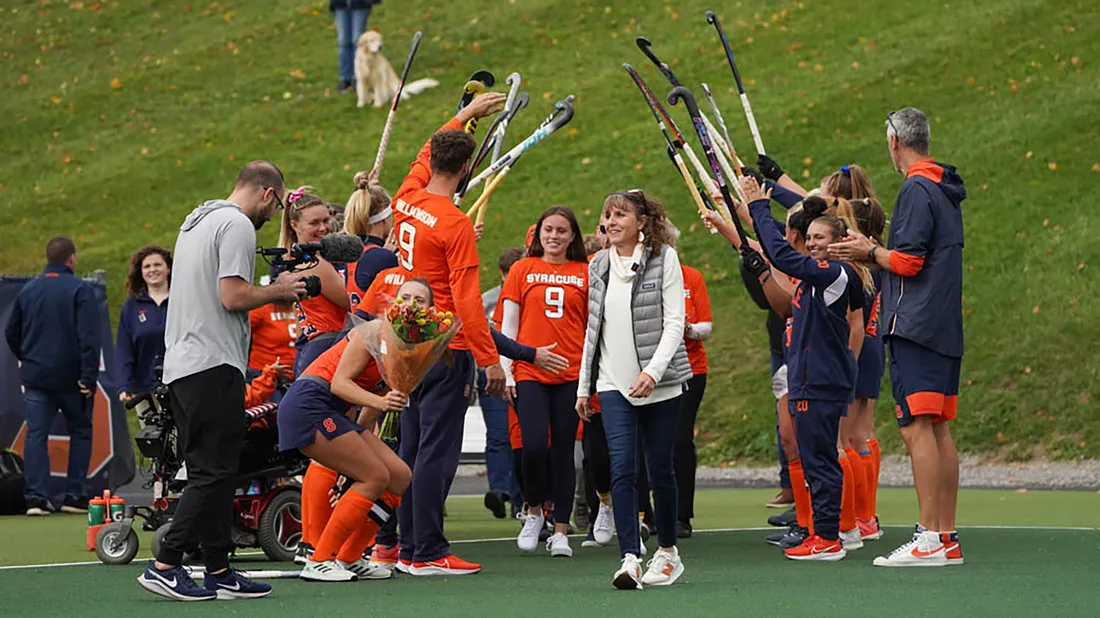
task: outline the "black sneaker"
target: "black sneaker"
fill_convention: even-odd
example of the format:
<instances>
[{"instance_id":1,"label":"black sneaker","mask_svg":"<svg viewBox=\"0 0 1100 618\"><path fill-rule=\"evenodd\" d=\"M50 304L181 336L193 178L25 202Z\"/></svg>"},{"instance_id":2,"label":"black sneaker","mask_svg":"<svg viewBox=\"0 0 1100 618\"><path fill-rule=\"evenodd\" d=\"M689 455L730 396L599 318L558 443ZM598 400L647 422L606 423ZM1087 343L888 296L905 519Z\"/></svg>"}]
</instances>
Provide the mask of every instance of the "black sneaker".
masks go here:
<instances>
[{"instance_id":1,"label":"black sneaker","mask_svg":"<svg viewBox=\"0 0 1100 618\"><path fill-rule=\"evenodd\" d=\"M89 501L87 498L79 498L72 496L66 496L60 510L65 513L82 514L87 514Z\"/></svg>"},{"instance_id":2,"label":"black sneaker","mask_svg":"<svg viewBox=\"0 0 1100 618\"><path fill-rule=\"evenodd\" d=\"M796 512L793 508L779 514L773 515L768 517L767 521L769 525L782 528L788 528L797 521Z\"/></svg>"},{"instance_id":3,"label":"black sneaker","mask_svg":"<svg viewBox=\"0 0 1100 618\"><path fill-rule=\"evenodd\" d=\"M494 517L498 519L506 519L506 506L504 501L500 495L492 491L487 491L484 497L484 507L491 511Z\"/></svg>"},{"instance_id":4,"label":"black sneaker","mask_svg":"<svg viewBox=\"0 0 1100 618\"><path fill-rule=\"evenodd\" d=\"M789 549L801 545L805 539L809 536L808 530L799 526L795 522L783 536L778 545L784 549Z\"/></svg>"},{"instance_id":5,"label":"black sneaker","mask_svg":"<svg viewBox=\"0 0 1100 618\"><path fill-rule=\"evenodd\" d=\"M182 601L204 601L218 599L218 594L214 590L198 586L191 578L186 570L178 566L164 571L155 568L154 561L150 559L143 574L137 578L138 583L149 592L171 599Z\"/></svg>"},{"instance_id":6,"label":"black sneaker","mask_svg":"<svg viewBox=\"0 0 1100 618\"><path fill-rule=\"evenodd\" d=\"M265 583L252 581L239 572L232 569L228 569L220 574L206 574L204 580L204 588L215 593L218 599L228 600L233 599L256 598L264 597L271 593L272 589L270 585Z\"/></svg>"},{"instance_id":7,"label":"black sneaker","mask_svg":"<svg viewBox=\"0 0 1100 618\"><path fill-rule=\"evenodd\" d=\"M29 498L26 502L27 506L26 511L26 515L31 516L47 516L54 512L52 505L47 500L40 498Z\"/></svg>"},{"instance_id":8,"label":"black sneaker","mask_svg":"<svg viewBox=\"0 0 1100 618\"><path fill-rule=\"evenodd\" d=\"M765 538L765 542L776 546L780 546L780 544L783 539L787 534L787 532L779 532L768 535Z\"/></svg>"},{"instance_id":9,"label":"black sneaker","mask_svg":"<svg viewBox=\"0 0 1100 618\"><path fill-rule=\"evenodd\" d=\"M677 521L677 538L684 539L692 537L693 531L691 524L689 522L681 521Z\"/></svg>"}]
</instances>

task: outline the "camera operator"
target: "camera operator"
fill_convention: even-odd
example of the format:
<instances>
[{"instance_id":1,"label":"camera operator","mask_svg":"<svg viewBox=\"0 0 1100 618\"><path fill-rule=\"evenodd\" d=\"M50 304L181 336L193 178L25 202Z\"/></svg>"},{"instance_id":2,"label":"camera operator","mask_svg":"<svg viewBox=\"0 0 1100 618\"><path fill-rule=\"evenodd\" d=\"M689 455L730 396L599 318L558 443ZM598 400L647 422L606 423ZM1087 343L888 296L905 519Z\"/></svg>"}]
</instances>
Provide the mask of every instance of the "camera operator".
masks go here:
<instances>
[{"instance_id":1,"label":"camera operator","mask_svg":"<svg viewBox=\"0 0 1100 618\"><path fill-rule=\"evenodd\" d=\"M252 582L228 567L234 488L244 430L244 377L249 353L249 310L276 301L295 301L306 292L300 275L285 273L267 287L253 286L257 231L282 207L285 188L282 172L270 162L253 161L243 168L228 199L207 201L192 212L181 226L175 249L175 266L165 336L164 383L169 386L172 406L179 433L179 450L186 464L188 482L155 562L151 560L138 581L143 588L161 596L186 601L264 597L272 590L267 584ZM184 553L201 548L206 569L204 586L198 586L181 567Z\"/></svg>"}]
</instances>

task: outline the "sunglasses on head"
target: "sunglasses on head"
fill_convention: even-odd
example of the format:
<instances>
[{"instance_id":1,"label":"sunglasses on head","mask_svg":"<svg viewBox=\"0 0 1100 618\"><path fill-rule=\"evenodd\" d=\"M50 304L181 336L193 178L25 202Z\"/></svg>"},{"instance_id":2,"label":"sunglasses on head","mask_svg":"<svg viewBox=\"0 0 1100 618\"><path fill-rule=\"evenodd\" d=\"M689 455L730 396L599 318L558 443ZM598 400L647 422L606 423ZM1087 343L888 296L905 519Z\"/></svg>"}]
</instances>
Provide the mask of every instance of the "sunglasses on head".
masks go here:
<instances>
[{"instance_id":1,"label":"sunglasses on head","mask_svg":"<svg viewBox=\"0 0 1100 618\"><path fill-rule=\"evenodd\" d=\"M888 113L886 117L886 121L894 133L895 137L899 136L898 130L892 121L892 117L897 111L893 111Z\"/></svg>"}]
</instances>

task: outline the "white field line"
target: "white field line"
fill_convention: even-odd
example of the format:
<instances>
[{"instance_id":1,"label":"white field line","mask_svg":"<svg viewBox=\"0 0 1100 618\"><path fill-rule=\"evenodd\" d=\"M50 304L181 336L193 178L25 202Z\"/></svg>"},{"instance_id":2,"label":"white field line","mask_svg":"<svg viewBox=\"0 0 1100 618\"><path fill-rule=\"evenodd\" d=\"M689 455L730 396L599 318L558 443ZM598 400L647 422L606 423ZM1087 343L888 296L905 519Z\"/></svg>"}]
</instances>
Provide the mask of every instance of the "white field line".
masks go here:
<instances>
[{"instance_id":1,"label":"white field line","mask_svg":"<svg viewBox=\"0 0 1100 618\"><path fill-rule=\"evenodd\" d=\"M1078 531L1095 532L1100 531L1098 527L1028 526L986 525L968 525L958 527L963 531L970 529L1050 531ZM0 566L0 571L53 568L62 567L100 565L99 561L77 562L22 565ZM778 527L763 527L721 528L695 530L694 534L721 533L780 530ZM516 536L451 541L451 544L464 544L515 541ZM236 555L241 556L252 556L263 555L262 552L250 552ZM882 528L909 529L910 526L888 525ZM584 535L571 535L575 538L580 538Z\"/></svg>"}]
</instances>

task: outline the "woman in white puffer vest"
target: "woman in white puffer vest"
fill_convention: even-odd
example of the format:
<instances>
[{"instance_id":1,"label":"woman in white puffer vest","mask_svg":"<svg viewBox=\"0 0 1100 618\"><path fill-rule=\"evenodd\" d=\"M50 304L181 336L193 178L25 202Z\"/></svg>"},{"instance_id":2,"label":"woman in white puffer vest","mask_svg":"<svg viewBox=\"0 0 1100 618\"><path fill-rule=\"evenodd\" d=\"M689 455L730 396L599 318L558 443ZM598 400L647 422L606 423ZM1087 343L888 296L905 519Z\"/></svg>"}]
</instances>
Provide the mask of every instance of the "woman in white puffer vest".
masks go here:
<instances>
[{"instance_id":1,"label":"woman in white puffer vest","mask_svg":"<svg viewBox=\"0 0 1100 618\"><path fill-rule=\"evenodd\" d=\"M663 204L639 190L612 193L605 201L603 210L610 247L592 256L589 268L589 314L578 386L577 412L585 420L590 416L589 396L599 394L612 469L612 504L632 506L613 510L622 562L612 581L620 589L641 589L643 585L669 585L678 580L684 569L677 550L677 489L673 466L673 453L681 393L692 372L683 342L685 315L682 272ZM659 546L643 576L640 556L646 553L639 536L639 522L632 505L637 505L637 449L639 432L649 470Z\"/></svg>"}]
</instances>

